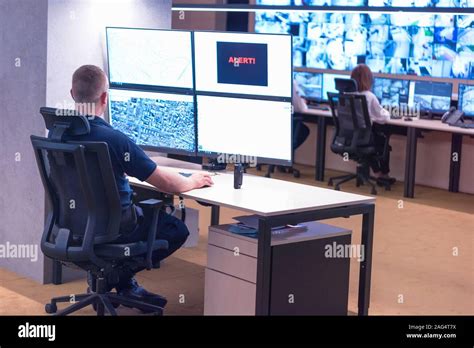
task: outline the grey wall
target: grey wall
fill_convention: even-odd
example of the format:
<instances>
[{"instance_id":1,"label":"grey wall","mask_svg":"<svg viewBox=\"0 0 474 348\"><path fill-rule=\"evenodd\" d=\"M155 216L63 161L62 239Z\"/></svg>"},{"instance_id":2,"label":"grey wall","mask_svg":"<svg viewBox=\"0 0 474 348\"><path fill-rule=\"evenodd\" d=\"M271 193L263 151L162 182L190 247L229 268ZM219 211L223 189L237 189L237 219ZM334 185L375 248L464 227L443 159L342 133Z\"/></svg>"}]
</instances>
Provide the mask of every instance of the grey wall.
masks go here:
<instances>
[{"instance_id":1,"label":"grey wall","mask_svg":"<svg viewBox=\"0 0 474 348\"><path fill-rule=\"evenodd\" d=\"M48 20L48 69L47 78L48 82L47 97L47 106L52 106L73 103L69 93L72 73L80 66L86 64L92 64L97 65L105 69L107 65L105 29L108 26L114 26L171 29L171 0L49 0Z\"/></svg>"},{"instance_id":2,"label":"grey wall","mask_svg":"<svg viewBox=\"0 0 474 348\"><path fill-rule=\"evenodd\" d=\"M172 29L193 30L206 30L225 31L226 29L227 12L197 11L198 12L189 11L173 11L172 16ZM198 4L223 4L225 0L199 0ZM196 3L196 1L190 0L173 0L173 4L187 4Z\"/></svg>"},{"instance_id":3,"label":"grey wall","mask_svg":"<svg viewBox=\"0 0 474 348\"><path fill-rule=\"evenodd\" d=\"M11 244L39 244L44 222L44 195L29 138L30 134L45 135L44 125L38 111L41 106L66 106L72 102L69 93L72 73L79 66L85 64L95 64L105 68L106 63L105 40L105 26L121 26L163 28L171 28L171 0L0 0L0 150L0 245ZM46 264L39 250L39 260L33 263L28 259L10 259L0 258L0 266L40 282L49 281L44 269ZM21 67L15 67L16 58L20 58ZM19 153L21 161L14 161Z\"/></svg>"},{"instance_id":4,"label":"grey wall","mask_svg":"<svg viewBox=\"0 0 474 348\"><path fill-rule=\"evenodd\" d=\"M44 104L46 96L47 0L0 0L0 167L0 244L38 244L43 226L43 216L44 196L41 182L39 178L29 137L32 134L44 134L44 126L38 111ZM29 259L10 259L0 258L0 266L40 281L42 280L43 260L41 256L37 262L32 263Z\"/></svg>"}]
</instances>

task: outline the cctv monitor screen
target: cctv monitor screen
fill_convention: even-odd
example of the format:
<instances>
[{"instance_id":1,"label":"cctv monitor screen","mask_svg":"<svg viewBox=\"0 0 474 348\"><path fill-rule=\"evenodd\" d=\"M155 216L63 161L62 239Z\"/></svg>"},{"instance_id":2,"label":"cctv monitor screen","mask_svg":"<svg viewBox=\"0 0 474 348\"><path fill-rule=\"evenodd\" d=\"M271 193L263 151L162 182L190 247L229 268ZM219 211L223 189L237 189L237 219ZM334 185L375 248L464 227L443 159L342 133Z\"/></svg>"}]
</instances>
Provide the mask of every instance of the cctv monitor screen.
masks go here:
<instances>
[{"instance_id":1,"label":"cctv monitor screen","mask_svg":"<svg viewBox=\"0 0 474 348\"><path fill-rule=\"evenodd\" d=\"M474 85L470 85L460 84L458 93L459 99L458 109L464 112L465 116L472 117L474 117Z\"/></svg>"},{"instance_id":2,"label":"cctv monitor screen","mask_svg":"<svg viewBox=\"0 0 474 348\"><path fill-rule=\"evenodd\" d=\"M336 91L335 80L336 78L347 79L351 77L347 75L331 74L323 74L323 95L322 93L323 100L328 100L328 93L338 93L337 89Z\"/></svg>"},{"instance_id":3,"label":"cctv monitor screen","mask_svg":"<svg viewBox=\"0 0 474 348\"><path fill-rule=\"evenodd\" d=\"M336 70L352 70L357 64L366 63L374 73L399 74L407 74L430 77L474 79L474 49L472 43L474 39L474 15L407 13L386 13L378 12L356 13L340 13L301 11L260 11L255 13L255 31L259 33L293 33L293 61L295 67L303 67ZM379 1L385 7L388 1ZM401 0L400 4L408 2Z\"/></svg>"},{"instance_id":4,"label":"cctv monitor screen","mask_svg":"<svg viewBox=\"0 0 474 348\"><path fill-rule=\"evenodd\" d=\"M119 28L107 28L107 41L110 81L111 87L115 87L148 89L158 87L193 89L193 76L191 32L183 31L136 29Z\"/></svg>"},{"instance_id":5,"label":"cctv monitor screen","mask_svg":"<svg viewBox=\"0 0 474 348\"><path fill-rule=\"evenodd\" d=\"M195 153L195 123L194 100L193 95L185 95L115 89L110 89L109 94L109 117L112 126L128 136L139 145L163 150L164 152L181 154Z\"/></svg>"},{"instance_id":6,"label":"cctv monitor screen","mask_svg":"<svg viewBox=\"0 0 474 348\"><path fill-rule=\"evenodd\" d=\"M296 81L296 85L298 89L298 94L302 97L309 100L319 101L323 99L322 93L323 85L322 83L323 75L320 73L296 72L294 74L294 80Z\"/></svg>"},{"instance_id":7,"label":"cctv monitor screen","mask_svg":"<svg viewBox=\"0 0 474 348\"><path fill-rule=\"evenodd\" d=\"M409 104L410 107L419 107L420 110L429 111L436 113L442 113L447 111L450 109L452 93L452 83L443 83L424 81L412 81L410 85Z\"/></svg>"},{"instance_id":8,"label":"cctv monitor screen","mask_svg":"<svg viewBox=\"0 0 474 348\"><path fill-rule=\"evenodd\" d=\"M254 157L259 159L259 163L289 165L292 161L292 108L290 102L278 101L271 101L226 97L197 95L197 102L198 153L209 156L225 154Z\"/></svg>"},{"instance_id":9,"label":"cctv monitor screen","mask_svg":"<svg viewBox=\"0 0 474 348\"><path fill-rule=\"evenodd\" d=\"M375 78L372 90L377 97L382 106L388 106L397 107L401 105L408 105L409 99L410 81L406 80L395 79L381 78Z\"/></svg>"},{"instance_id":10,"label":"cctv monitor screen","mask_svg":"<svg viewBox=\"0 0 474 348\"><path fill-rule=\"evenodd\" d=\"M209 32L195 32L194 36L195 44L196 88L197 92L207 92L254 95L262 96L285 97L291 98L292 92L292 59L291 36L287 35L267 35Z\"/></svg>"}]
</instances>

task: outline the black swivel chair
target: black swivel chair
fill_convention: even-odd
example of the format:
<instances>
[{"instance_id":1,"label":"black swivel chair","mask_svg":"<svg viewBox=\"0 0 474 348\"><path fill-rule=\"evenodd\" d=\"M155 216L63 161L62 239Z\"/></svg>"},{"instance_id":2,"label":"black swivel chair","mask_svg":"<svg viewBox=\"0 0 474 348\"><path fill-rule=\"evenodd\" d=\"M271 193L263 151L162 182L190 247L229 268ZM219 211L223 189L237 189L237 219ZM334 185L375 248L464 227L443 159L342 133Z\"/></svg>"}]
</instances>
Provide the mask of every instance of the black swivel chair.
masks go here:
<instances>
[{"instance_id":1,"label":"black swivel chair","mask_svg":"<svg viewBox=\"0 0 474 348\"><path fill-rule=\"evenodd\" d=\"M370 161L385 157L389 149L389 139L386 138L383 154L377 153L374 143L372 125L369 114L366 97L360 94L354 94L353 92L357 91L357 84L355 80L351 79L336 79L336 88L340 93L328 93L328 95L335 127L335 132L331 147L332 152L351 160L356 161L358 165L356 174L353 174L330 178L329 185L335 184L335 189L339 191L342 184L355 179L357 187L366 184L372 187L371 193L376 195L377 191L374 183L376 179L370 176ZM386 190L390 190L390 184L386 183L384 186Z\"/></svg>"},{"instance_id":2,"label":"black swivel chair","mask_svg":"<svg viewBox=\"0 0 474 348\"><path fill-rule=\"evenodd\" d=\"M45 190L49 207L40 247L46 256L69 266L87 271L92 283L86 294L54 298L45 307L46 313L57 313L57 302L70 303L72 297L76 302L56 315L68 315L89 305L93 306L99 316L107 312L111 315L117 315L115 309L120 305L138 309L149 314L162 315L163 308L123 297L114 292L109 291L118 281L119 274L123 268L143 265L149 270L154 267L152 263L152 252L159 249L168 249L167 241L155 240L161 200L147 200L138 204L145 209L153 210L153 222L149 231L148 240L125 244L113 243L118 238L122 220L122 209L109 155L107 143L97 142L63 142L64 135L83 135L91 132L87 117L77 115L70 111L69 117L55 109L41 108L41 112L49 132L49 138L30 136Z\"/></svg>"}]
</instances>

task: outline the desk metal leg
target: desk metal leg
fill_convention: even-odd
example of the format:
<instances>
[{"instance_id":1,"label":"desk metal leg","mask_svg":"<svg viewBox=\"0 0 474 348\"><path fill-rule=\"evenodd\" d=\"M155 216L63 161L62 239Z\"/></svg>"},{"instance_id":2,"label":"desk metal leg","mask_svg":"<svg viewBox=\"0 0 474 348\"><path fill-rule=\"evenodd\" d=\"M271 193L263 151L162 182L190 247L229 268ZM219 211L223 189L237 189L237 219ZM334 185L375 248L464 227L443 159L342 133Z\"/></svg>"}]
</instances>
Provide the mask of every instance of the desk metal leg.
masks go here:
<instances>
[{"instance_id":1,"label":"desk metal leg","mask_svg":"<svg viewBox=\"0 0 474 348\"><path fill-rule=\"evenodd\" d=\"M461 166L461 156L462 150L463 134L457 134L453 133L452 137L451 156L450 163L449 190L451 192L459 192L459 186Z\"/></svg>"},{"instance_id":2,"label":"desk metal leg","mask_svg":"<svg viewBox=\"0 0 474 348\"><path fill-rule=\"evenodd\" d=\"M358 316L367 316L369 312L370 297L371 281L372 255L373 247L374 219L375 215L375 205L370 205L369 211L363 214L362 229L362 244L364 252L364 258L360 266L359 282L358 305Z\"/></svg>"},{"instance_id":3,"label":"desk metal leg","mask_svg":"<svg viewBox=\"0 0 474 348\"><path fill-rule=\"evenodd\" d=\"M260 219L259 222L258 249L257 272L256 297L256 315L270 315L270 295L271 277L270 279L271 271L271 229L266 219Z\"/></svg>"},{"instance_id":4,"label":"desk metal leg","mask_svg":"<svg viewBox=\"0 0 474 348\"><path fill-rule=\"evenodd\" d=\"M220 211L220 206L213 205L211 208L211 226L215 226L219 225Z\"/></svg>"},{"instance_id":5,"label":"desk metal leg","mask_svg":"<svg viewBox=\"0 0 474 348\"><path fill-rule=\"evenodd\" d=\"M316 147L315 180L318 181L324 181L325 161L326 148L327 128L327 118L323 116L319 116L317 123L317 132Z\"/></svg>"},{"instance_id":6,"label":"desk metal leg","mask_svg":"<svg viewBox=\"0 0 474 348\"><path fill-rule=\"evenodd\" d=\"M404 196L407 198L414 198L415 179L416 169L417 143L417 129L413 127L409 127L407 131L407 137L406 158L405 171Z\"/></svg>"},{"instance_id":7,"label":"desk metal leg","mask_svg":"<svg viewBox=\"0 0 474 348\"><path fill-rule=\"evenodd\" d=\"M54 285L58 285L62 284L62 265L59 261L53 260L52 267L52 282Z\"/></svg>"}]
</instances>

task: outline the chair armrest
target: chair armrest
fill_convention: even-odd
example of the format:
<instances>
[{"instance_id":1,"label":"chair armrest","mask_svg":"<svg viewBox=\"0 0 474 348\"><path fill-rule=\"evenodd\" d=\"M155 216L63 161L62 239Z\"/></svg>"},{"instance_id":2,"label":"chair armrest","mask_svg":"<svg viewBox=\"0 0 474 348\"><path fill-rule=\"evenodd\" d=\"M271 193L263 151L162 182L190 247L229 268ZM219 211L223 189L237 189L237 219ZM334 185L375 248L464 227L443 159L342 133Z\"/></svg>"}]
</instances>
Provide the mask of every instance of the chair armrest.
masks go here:
<instances>
[{"instance_id":1,"label":"chair armrest","mask_svg":"<svg viewBox=\"0 0 474 348\"><path fill-rule=\"evenodd\" d=\"M152 209L153 213L152 221L148 231L147 246L146 262L146 266L147 270L151 270L153 267L152 256L154 241L155 243L159 214L159 213L163 204L163 201L155 199L144 200L136 204L142 208Z\"/></svg>"}]
</instances>

